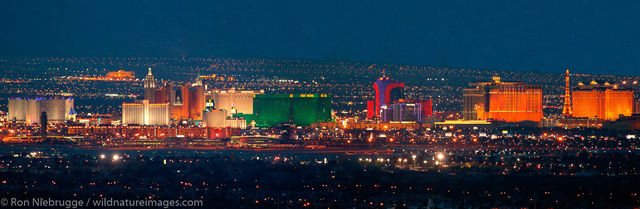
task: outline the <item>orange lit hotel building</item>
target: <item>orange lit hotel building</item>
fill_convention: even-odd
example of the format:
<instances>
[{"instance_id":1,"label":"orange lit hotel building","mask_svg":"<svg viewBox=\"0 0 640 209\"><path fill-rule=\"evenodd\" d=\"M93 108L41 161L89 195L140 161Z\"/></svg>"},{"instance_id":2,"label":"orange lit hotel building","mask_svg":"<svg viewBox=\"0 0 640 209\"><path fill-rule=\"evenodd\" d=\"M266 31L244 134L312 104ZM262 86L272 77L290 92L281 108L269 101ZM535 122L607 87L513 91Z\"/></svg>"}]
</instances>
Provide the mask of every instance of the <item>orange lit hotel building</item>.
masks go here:
<instances>
[{"instance_id":1,"label":"orange lit hotel building","mask_svg":"<svg viewBox=\"0 0 640 209\"><path fill-rule=\"evenodd\" d=\"M174 86L169 84L165 85L158 89L152 89L152 96L144 98L150 98L150 103L168 103L171 111L171 119L176 120L202 120L202 113L204 110L205 105L204 94L204 86L198 83L192 85L187 83L188 84Z\"/></svg>"},{"instance_id":2,"label":"orange lit hotel building","mask_svg":"<svg viewBox=\"0 0 640 209\"><path fill-rule=\"evenodd\" d=\"M593 81L587 85L580 83L573 90L572 96L573 110L572 116L574 117L595 118L607 120L614 120L618 119L620 115L631 116L633 112L634 100L634 92L629 88L620 88L616 85L613 85L606 82L603 85Z\"/></svg>"},{"instance_id":3,"label":"orange lit hotel building","mask_svg":"<svg viewBox=\"0 0 640 209\"><path fill-rule=\"evenodd\" d=\"M107 78L112 79L118 80L119 79L128 79L132 80L135 79L135 72L131 71L128 71L121 70L113 72L108 72L107 74Z\"/></svg>"},{"instance_id":4,"label":"orange lit hotel building","mask_svg":"<svg viewBox=\"0 0 640 209\"><path fill-rule=\"evenodd\" d=\"M543 117L543 107L542 103L543 99L542 85L530 85L520 82L501 82L499 77L494 77L493 82L471 83L476 88L463 89L464 100L463 115L464 119L469 120L494 120L510 122L532 121L539 122Z\"/></svg>"}]
</instances>

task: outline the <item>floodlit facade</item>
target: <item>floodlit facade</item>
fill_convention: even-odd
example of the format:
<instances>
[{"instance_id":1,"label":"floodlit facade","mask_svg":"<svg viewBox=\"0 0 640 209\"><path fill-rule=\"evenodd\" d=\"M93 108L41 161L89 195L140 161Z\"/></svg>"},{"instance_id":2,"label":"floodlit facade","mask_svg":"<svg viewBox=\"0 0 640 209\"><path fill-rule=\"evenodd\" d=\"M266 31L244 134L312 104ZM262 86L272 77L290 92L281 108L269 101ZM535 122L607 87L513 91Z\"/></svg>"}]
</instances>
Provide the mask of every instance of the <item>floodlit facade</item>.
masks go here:
<instances>
[{"instance_id":1,"label":"floodlit facade","mask_svg":"<svg viewBox=\"0 0 640 209\"><path fill-rule=\"evenodd\" d=\"M595 118L607 120L617 120L621 115L626 116L631 116L633 112L634 100L634 92L629 88L619 88L617 85L606 82L602 84L592 81L587 85L580 83L573 90L573 117Z\"/></svg>"},{"instance_id":2,"label":"floodlit facade","mask_svg":"<svg viewBox=\"0 0 640 209\"><path fill-rule=\"evenodd\" d=\"M494 77L494 82L488 82L476 83L470 84L476 88L464 89L463 93L464 104L463 109L463 116L465 120L495 120L509 122L534 121L538 122L543 118L542 105L543 98L542 85L529 85L519 82L501 82L499 77Z\"/></svg>"},{"instance_id":3,"label":"floodlit facade","mask_svg":"<svg viewBox=\"0 0 640 209\"><path fill-rule=\"evenodd\" d=\"M131 71L130 71L118 70L120 71L113 72L109 72L107 73L107 77L113 79L135 79L135 72Z\"/></svg>"},{"instance_id":4,"label":"floodlit facade","mask_svg":"<svg viewBox=\"0 0 640 209\"><path fill-rule=\"evenodd\" d=\"M253 101L254 95L265 93L263 90L259 91L251 91L245 90L241 91L233 89L228 90L214 90L208 93L207 97L214 102L215 109L223 109L231 111L233 109L236 113L249 114L253 114Z\"/></svg>"},{"instance_id":5,"label":"floodlit facade","mask_svg":"<svg viewBox=\"0 0 640 209\"><path fill-rule=\"evenodd\" d=\"M73 118L75 115L74 104L74 100L70 98L63 99L61 98L36 98L30 99L14 98L10 98L8 102L8 110L9 108L8 117L9 119L17 122L23 122L27 124L40 124L40 118L42 111L47 112L48 119L48 123L53 124L62 123Z\"/></svg>"},{"instance_id":6,"label":"floodlit facade","mask_svg":"<svg viewBox=\"0 0 640 209\"><path fill-rule=\"evenodd\" d=\"M27 104L28 101L24 99L16 99L10 98L8 101L8 118L9 120L20 121L24 121L26 120Z\"/></svg>"},{"instance_id":7,"label":"floodlit facade","mask_svg":"<svg viewBox=\"0 0 640 209\"><path fill-rule=\"evenodd\" d=\"M571 117L573 113L571 101L570 80L570 75L568 67L566 70L565 79L565 92L564 103L563 108L562 115L566 117Z\"/></svg>"},{"instance_id":8,"label":"floodlit facade","mask_svg":"<svg viewBox=\"0 0 640 209\"><path fill-rule=\"evenodd\" d=\"M204 121L206 127L225 127L225 119L226 121L228 115L228 111L226 110L209 110L211 111L206 111L204 112L204 116L203 123Z\"/></svg>"},{"instance_id":9,"label":"floodlit facade","mask_svg":"<svg viewBox=\"0 0 640 209\"><path fill-rule=\"evenodd\" d=\"M122 124L125 125L131 124L146 125L170 125L170 111L168 103L151 103L147 100L143 100L143 101L135 103L122 103Z\"/></svg>"},{"instance_id":10,"label":"floodlit facade","mask_svg":"<svg viewBox=\"0 0 640 209\"><path fill-rule=\"evenodd\" d=\"M155 79L152 73L152 71L150 67L148 70L148 73L143 81L144 93L144 99L147 100L151 101L155 101L154 99Z\"/></svg>"},{"instance_id":11,"label":"floodlit facade","mask_svg":"<svg viewBox=\"0 0 640 209\"><path fill-rule=\"evenodd\" d=\"M204 111L204 115L203 122L206 127L217 128L239 128L243 129L247 127L247 123L246 120L235 118L230 118L230 111L222 109L214 110L210 110L208 109Z\"/></svg>"},{"instance_id":12,"label":"floodlit facade","mask_svg":"<svg viewBox=\"0 0 640 209\"><path fill-rule=\"evenodd\" d=\"M309 127L312 123L327 122L332 119L331 110L331 96L326 94L294 94L272 95L259 94L254 97L254 115L243 115L248 123L255 121L256 126L263 127L276 125L286 123Z\"/></svg>"},{"instance_id":13,"label":"floodlit facade","mask_svg":"<svg viewBox=\"0 0 640 209\"><path fill-rule=\"evenodd\" d=\"M192 85L188 84L173 86L169 84L165 85L158 89L151 89L153 96L150 96L150 103L168 103L170 107L171 119L176 120L202 120L203 116L202 114L205 107L205 87L199 80Z\"/></svg>"},{"instance_id":14,"label":"floodlit facade","mask_svg":"<svg viewBox=\"0 0 640 209\"><path fill-rule=\"evenodd\" d=\"M375 81L373 85L375 92L375 99L373 102L373 106L369 105L372 103L368 102L367 118L372 118L380 116L383 107L385 107L401 99L404 99L404 83L398 82L391 79L388 77L384 76Z\"/></svg>"},{"instance_id":15,"label":"floodlit facade","mask_svg":"<svg viewBox=\"0 0 640 209\"><path fill-rule=\"evenodd\" d=\"M382 107L382 113L380 117L381 121L386 122L394 121L401 122L422 122L423 120L432 116L431 103L430 100L425 102L400 102L391 104L387 106Z\"/></svg>"}]
</instances>

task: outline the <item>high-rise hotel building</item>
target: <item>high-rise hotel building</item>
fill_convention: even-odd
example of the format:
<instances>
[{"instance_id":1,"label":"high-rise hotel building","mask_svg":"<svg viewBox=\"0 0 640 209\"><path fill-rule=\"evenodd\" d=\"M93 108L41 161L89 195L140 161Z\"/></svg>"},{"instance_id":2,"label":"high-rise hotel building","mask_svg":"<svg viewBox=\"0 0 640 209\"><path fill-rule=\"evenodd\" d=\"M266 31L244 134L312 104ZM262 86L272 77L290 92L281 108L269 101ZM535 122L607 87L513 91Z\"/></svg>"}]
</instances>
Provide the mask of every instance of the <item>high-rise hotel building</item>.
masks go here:
<instances>
[{"instance_id":1,"label":"high-rise hotel building","mask_svg":"<svg viewBox=\"0 0 640 209\"><path fill-rule=\"evenodd\" d=\"M171 119L176 120L202 120L202 113L205 107L205 98L204 93L205 89L201 82L196 81L196 83L173 86L174 85L167 84L158 89L153 89L153 96L149 98L150 103L168 103L170 108L171 115Z\"/></svg>"},{"instance_id":2,"label":"high-rise hotel building","mask_svg":"<svg viewBox=\"0 0 640 209\"><path fill-rule=\"evenodd\" d=\"M150 101L154 101L154 97L155 81L154 77L152 73L151 68L149 68L148 71L148 73L143 81L144 93L144 97L145 99Z\"/></svg>"},{"instance_id":3,"label":"high-rise hotel building","mask_svg":"<svg viewBox=\"0 0 640 209\"><path fill-rule=\"evenodd\" d=\"M483 82L470 84L475 88L463 89L463 96L464 101L463 112L463 117L467 120L494 120L510 122L532 121L539 122L543 117L543 107L542 102L543 100L542 85L530 85L520 82L501 82L499 77L494 77L493 82Z\"/></svg>"},{"instance_id":4,"label":"high-rise hotel building","mask_svg":"<svg viewBox=\"0 0 640 209\"><path fill-rule=\"evenodd\" d=\"M367 118L373 118L381 116L382 109L387 107L387 106L400 100L400 99L404 99L404 83L398 82L383 75L382 77L375 81L373 85L375 92L375 100L367 102Z\"/></svg>"},{"instance_id":5,"label":"high-rise hotel building","mask_svg":"<svg viewBox=\"0 0 640 209\"><path fill-rule=\"evenodd\" d=\"M212 100L214 104L215 109L222 109L230 111L233 114L237 113L248 114L253 114L253 99L256 94L262 94L265 92L263 90L259 91L245 90L240 90L230 89L228 90L213 90L207 93L206 97Z\"/></svg>"},{"instance_id":6,"label":"high-rise hotel building","mask_svg":"<svg viewBox=\"0 0 640 209\"><path fill-rule=\"evenodd\" d=\"M29 99L17 98L10 98L8 101L8 119L16 122L20 122L28 124L40 124L40 117L42 112L47 112L48 122L52 124L62 123L73 118L76 113L73 107L74 105L74 100L70 98L33 98Z\"/></svg>"},{"instance_id":7,"label":"high-rise hotel building","mask_svg":"<svg viewBox=\"0 0 640 209\"><path fill-rule=\"evenodd\" d=\"M140 125L170 125L170 111L168 103L151 103L147 100L142 100L141 102L133 103L122 103L122 124L125 125L135 124Z\"/></svg>"},{"instance_id":8,"label":"high-rise hotel building","mask_svg":"<svg viewBox=\"0 0 640 209\"><path fill-rule=\"evenodd\" d=\"M133 103L122 103L122 124L125 125L133 124L142 125L170 125L170 110L169 103L155 101L161 98L155 98L155 92L156 82L151 70L149 67L148 73L143 81L144 93L144 100Z\"/></svg>"},{"instance_id":9,"label":"high-rise hotel building","mask_svg":"<svg viewBox=\"0 0 640 209\"><path fill-rule=\"evenodd\" d=\"M606 82L602 84L593 81L587 84L580 82L577 87L573 88L572 96L573 110L572 117L578 117L595 118L607 120L617 120L621 115L626 116L631 116L634 108L634 93L632 89L628 88L623 88L617 85Z\"/></svg>"},{"instance_id":10,"label":"high-rise hotel building","mask_svg":"<svg viewBox=\"0 0 640 209\"><path fill-rule=\"evenodd\" d=\"M203 116L203 111L205 107L205 99L204 94L206 89L199 77L195 83L173 86L169 84L166 84L159 88L156 88L156 83L150 67L149 71L144 80L144 99L148 101L149 104L168 104L170 112L170 118L174 120L202 120Z\"/></svg>"}]
</instances>

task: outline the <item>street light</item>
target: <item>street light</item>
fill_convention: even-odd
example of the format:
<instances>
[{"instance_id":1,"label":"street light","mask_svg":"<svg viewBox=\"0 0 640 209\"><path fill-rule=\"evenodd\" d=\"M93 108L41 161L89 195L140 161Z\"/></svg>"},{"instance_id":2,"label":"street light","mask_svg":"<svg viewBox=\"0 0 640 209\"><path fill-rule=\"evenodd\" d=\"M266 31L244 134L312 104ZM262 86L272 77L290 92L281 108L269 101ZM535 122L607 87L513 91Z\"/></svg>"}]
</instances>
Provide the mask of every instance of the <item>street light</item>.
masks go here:
<instances>
[{"instance_id":1,"label":"street light","mask_svg":"<svg viewBox=\"0 0 640 209\"><path fill-rule=\"evenodd\" d=\"M416 166L416 160L417 156L414 154L412 156L413 164L414 170Z\"/></svg>"},{"instance_id":2,"label":"street light","mask_svg":"<svg viewBox=\"0 0 640 209\"><path fill-rule=\"evenodd\" d=\"M113 156L113 160L116 161L120 159L120 156L118 154L114 154Z\"/></svg>"}]
</instances>

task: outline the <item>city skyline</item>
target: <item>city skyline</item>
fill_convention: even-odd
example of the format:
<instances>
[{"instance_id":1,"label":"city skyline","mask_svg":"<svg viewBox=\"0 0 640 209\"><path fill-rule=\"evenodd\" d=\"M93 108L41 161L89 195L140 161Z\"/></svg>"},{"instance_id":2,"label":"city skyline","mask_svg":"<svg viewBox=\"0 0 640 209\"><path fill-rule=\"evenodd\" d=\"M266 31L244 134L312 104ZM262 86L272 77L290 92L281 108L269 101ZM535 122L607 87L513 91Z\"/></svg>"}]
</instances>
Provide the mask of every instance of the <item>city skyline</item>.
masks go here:
<instances>
[{"instance_id":1,"label":"city skyline","mask_svg":"<svg viewBox=\"0 0 640 209\"><path fill-rule=\"evenodd\" d=\"M0 208L98 208L376 208L640 208L640 75L636 50L640 45L640 3L580 1L571 2L443 1L252 1L116 1L103 2L72 0L3 2L0 12L0 100Z\"/></svg>"}]
</instances>

